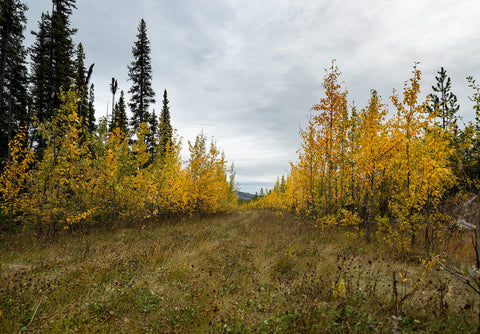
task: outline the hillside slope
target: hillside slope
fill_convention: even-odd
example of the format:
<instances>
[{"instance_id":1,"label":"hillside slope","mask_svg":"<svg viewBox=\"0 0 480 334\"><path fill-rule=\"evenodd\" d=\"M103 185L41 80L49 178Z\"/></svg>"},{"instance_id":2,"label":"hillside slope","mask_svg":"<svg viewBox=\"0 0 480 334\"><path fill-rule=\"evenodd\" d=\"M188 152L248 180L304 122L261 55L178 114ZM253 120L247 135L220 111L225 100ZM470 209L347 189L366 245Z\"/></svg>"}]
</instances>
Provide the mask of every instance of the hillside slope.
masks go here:
<instances>
[{"instance_id":1,"label":"hillside slope","mask_svg":"<svg viewBox=\"0 0 480 334\"><path fill-rule=\"evenodd\" d=\"M238 200L245 201L249 201L255 197L255 195L248 193L242 192L238 191L240 192L237 192Z\"/></svg>"}]
</instances>

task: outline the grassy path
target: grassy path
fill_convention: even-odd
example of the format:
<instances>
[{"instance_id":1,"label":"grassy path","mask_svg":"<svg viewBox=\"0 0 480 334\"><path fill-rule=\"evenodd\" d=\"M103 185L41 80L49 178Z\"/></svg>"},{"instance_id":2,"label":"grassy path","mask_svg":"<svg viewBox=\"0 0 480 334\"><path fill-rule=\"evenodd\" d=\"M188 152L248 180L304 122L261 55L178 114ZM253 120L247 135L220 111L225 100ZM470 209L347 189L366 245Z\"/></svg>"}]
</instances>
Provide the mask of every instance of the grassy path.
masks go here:
<instances>
[{"instance_id":1,"label":"grassy path","mask_svg":"<svg viewBox=\"0 0 480 334\"><path fill-rule=\"evenodd\" d=\"M471 297L440 273L431 272L427 280L422 266L415 262L403 263L394 260L362 242L346 243L342 232L326 233L296 222L294 218L267 211L238 211L227 215L203 219L194 219L119 230L60 236L53 242L46 243L26 236L7 236L0 240L0 333L33 332L71 333L98 332L102 333L211 332L383 332L392 331L394 324L391 317L399 307L404 319L396 326L405 331L431 331L448 329L462 332L474 329L475 314L469 307ZM397 286L400 298L412 290L418 278L423 285L400 305L392 303L392 271L402 273L405 280Z\"/></svg>"}]
</instances>

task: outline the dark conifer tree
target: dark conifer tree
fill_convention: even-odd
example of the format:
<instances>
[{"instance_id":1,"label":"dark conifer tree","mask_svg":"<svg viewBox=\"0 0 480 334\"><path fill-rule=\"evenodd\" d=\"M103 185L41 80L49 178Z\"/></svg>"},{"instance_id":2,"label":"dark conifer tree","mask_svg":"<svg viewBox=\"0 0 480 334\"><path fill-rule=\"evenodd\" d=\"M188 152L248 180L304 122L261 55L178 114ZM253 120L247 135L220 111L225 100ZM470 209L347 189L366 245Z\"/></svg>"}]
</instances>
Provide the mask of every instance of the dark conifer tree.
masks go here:
<instances>
[{"instance_id":1,"label":"dark conifer tree","mask_svg":"<svg viewBox=\"0 0 480 334\"><path fill-rule=\"evenodd\" d=\"M155 113L155 109L151 112L153 113L148 113L148 117L149 117L147 121L149 128L149 132L146 137L145 139L148 147L148 151L150 152L151 156L150 162L153 162L155 155L156 148L155 141L158 129L158 123L157 118Z\"/></svg>"},{"instance_id":2,"label":"dark conifer tree","mask_svg":"<svg viewBox=\"0 0 480 334\"><path fill-rule=\"evenodd\" d=\"M32 106L36 117L39 122L42 122L53 117L52 96L54 93L54 89L52 85L53 70L51 64L50 58L51 40L49 36L50 32L50 15L43 13L38 24L38 32L31 32L36 36L36 40L30 50L31 56L31 94L33 102Z\"/></svg>"},{"instance_id":3,"label":"dark conifer tree","mask_svg":"<svg viewBox=\"0 0 480 334\"><path fill-rule=\"evenodd\" d=\"M131 122L134 130L138 130L141 123L146 123L151 120L151 116L148 110L149 106L153 103L155 103L155 94L152 88L152 71L150 53L150 43L147 36L146 24L143 18L140 22L138 29L137 40L132 48L132 52L134 59L128 67L129 72L128 75L132 85L129 91L131 97L129 105L133 115Z\"/></svg>"},{"instance_id":4,"label":"dark conifer tree","mask_svg":"<svg viewBox=\"0 0 480 334\"><path fill-rule=\"evenodd\" d=\"M31 78L31 94L33 101L33 112L39 122L43 122L52 118L55 110L60 106L59 94L61 89L68 90L76 78L74 59L74 48L72 37L76 31L70 27L70 16L75 8L75 0L52 0L52 15L42 13L39 25L38 32L31 32L36 36L36 40L31 50L32 71ZM37 156L41 157L46 144L44 140L40 138L34 128L34 139L37 143Z\"/></svg>"},{"instance_id":5,"label":"dark conifer tree","mask_svg":"<svg viewBox=\"0 0 480 334\"><path fill-rule=\"evenodd\" d=\"M112 114L111 123L114 124L115 122L115 110L116 106L115 97L118 87L118 83L116 79L112 77L110 87L110 89L112 93ZM107 117L108 119L108 115L107 113Z\"/></svg>"},{"instance_id":6,"label":"dark conifer tree","mask_svg":"<svg viewBox=\"0 0 480 334\"><path fill-rule=\"evenodd\" d=\"M10 153L8 147L8 143L15 135L19 127L27 125L30 120L28 112L28 96L27 91L28 81L26 63L26 51L23 45L24 36L23 32L25 28L26 19L24 14L27 9L26 5L17 0L1 0L0 3L0 161L6 158L10 159Z\"/></svg>"},{"instance_id":7,"label":"dark conifer tree","mask_svg":"<svg viewBox=\"0 0 480 334\"><path fill-rule=\"evenodd\" d=\"M457 98L451 91L451 81L450 77L447 77L445 69L443 67L437 73L440 75L435 77L437 81L436 86L432 86L432 90L436 93L430 94L431 104L427 107L429 112L435 115L435 118L439 118L440 120L439 126L444 130L448 130L450 127L455 125L457 120L456 114L459 109L457 102Z\"/></svg>"},{"instance_id":8,"label":"dark conifer tree","mask_svg":"<svg viewBox=\"0 0 480 334\"><path fill-rule=\"evenodd\" d=\"M164 91L162 103L162 108L160 118L158 135L159 139L159 153L161 157L163 157L168 143L171 143L172 139L173 132L172 127L170 121L170 111L168 105L169 101L167 97L167 92L165 89Z\"/></svg>"},{"instance_id":9,"label":"dark conifer tree","mask_svg":"<svg viewBox=\"0 0 480 334\"><path fill-rule=\"evenodd\" d=\"M128 122L126 112L126 106L124 94L123 89L120 93L120 97L118 102L115 105L112 116L112 122L110 126L110 130L112 131L116 128L118 128L123 132L121 133L127 134L128 132Z\"/></svg>"},{"instance_id":10,"label":"dark conifer tree","mask_svg":"<svg viewBox=\"0 0 480 334\"><path fill-rule=\"evenodd\" d=\"M50 59L53 72L53 83L54 93L53 108L58 108L60 105L59 94L60 88L66 90L70 89L70 85L75 78L75 71L73 58L74 52L74 45L71 37L76 33L76 29L70 28L70 17L73 9L76 9L76 0L52 0L52 7L51 23L50 38L51 42L50 49Z\"/></svg>"},{"instance_id":11,"label":"dark conifer tree","mask_svg":"<svg viewBox=\"0 0 480 334\"><path fill-rule=\"evenodd\" d=\"M94 90L94 86L93 82L90 86L88 97L88 106L87 110L88 128L89 133L92 134L94 133L96 128L95 123L95 110L94 105L95 99Z\"/></svg>"},{"instance_id":12,"label":"dark conifer tree","mask_svg":"<svg viewBox=\"0 0 480 334\"><path fill-rule=\"evenodd\" d=\"M150 113L148 110L151 104L155 103L155 93L152 88L152 71L150 53L150 43L147 36L146 22L142 18L138 28L137 40L132 48L132 52L134 59L128 67L129 71L129 80L133 82L129 92L131 96L129 105L133 114L131 122L134 131L139 131L141 123L147 123L149 128L149 132L145 137L145 142L151 155L150 162L154 160L155 142L155 134L158 124L154 112Z\"/></svg>"},{"instance_id":13,"label":"dark conifer tree","mask_svg":"<svg viewBox=\"0 0 480 334\"><path fill-rule=\"evenodd\" d=\"M85 55L83 47L81 43L79 43L76 50L76 58L74 62L75 76L75 86L81 99L79 103L78 112L79 117L84 119L83 121L86 125L87 121L84 112L84 106L88 106L88 94L87 71L85 67Z\"/></svg>"}]
</instances>

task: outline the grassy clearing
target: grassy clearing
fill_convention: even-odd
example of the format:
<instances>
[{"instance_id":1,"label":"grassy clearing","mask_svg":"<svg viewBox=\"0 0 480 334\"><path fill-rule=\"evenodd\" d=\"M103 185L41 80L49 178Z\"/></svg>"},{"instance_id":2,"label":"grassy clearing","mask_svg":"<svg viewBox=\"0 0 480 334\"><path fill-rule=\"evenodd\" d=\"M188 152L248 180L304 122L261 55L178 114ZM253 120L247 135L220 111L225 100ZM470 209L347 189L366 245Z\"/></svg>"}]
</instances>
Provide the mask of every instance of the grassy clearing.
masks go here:
<instances>
[{"instance_id":1,"label":"grassy clearing","mask_svg":"<svg viewBox=\"0 0 480 334\"><path fill-rule=\"evenodd\" d=\"M0 332L10 333L21 332L98 332L102 333L119 332L211 332L215 333L248 332L392 332L395 328L401 332L471 332L476 330L477 310L474 296L437 268L426 272L420 258L397 260L390 254L378 251L378 244L367 245L360 241L347 242L343 232L327 233L297 222L293 217L268 211L238 211L228 215L205 219L196 219L111 231L99 230L89 233L64 235L49 243L26 235L5 236L0 241ZM400 316L402 320L393 320L394 315Z\"/></svg>"}]
</instances>

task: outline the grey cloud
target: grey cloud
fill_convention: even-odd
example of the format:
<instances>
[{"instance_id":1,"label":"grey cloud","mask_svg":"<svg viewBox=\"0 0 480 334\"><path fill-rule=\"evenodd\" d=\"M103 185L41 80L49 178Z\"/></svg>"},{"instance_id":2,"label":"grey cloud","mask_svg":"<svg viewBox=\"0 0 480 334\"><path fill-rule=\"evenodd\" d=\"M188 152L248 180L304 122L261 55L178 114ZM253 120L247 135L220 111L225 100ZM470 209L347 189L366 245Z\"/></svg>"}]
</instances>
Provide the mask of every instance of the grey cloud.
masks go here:
<instances>
[{"instance_id":1,"label":"grey cloud","mask_svg":"<svg viewBox=\"0 0 480 334\"><path fill-rule=\"evenodd\" d=\"M422 94L429 94L437 71L443 65L452 78L454 91L458 96L467 120L472 119L471 104L467 98L471 93L464 76L472 75L480 80L480 44L478 38L480 23L477 18L480 6L476 0L380 1L311 0L177 1L79 0L71 24L78 28L77 41L82 41L87 54L87 62L96 62L93 80L96 90L98 116L105 115L107 102L111 101L109 86L111 76L118 78L120 89L128 91L127 66L131 60L131 49L140 17L145 19L152 47L153 83L157 95L156 111L160 110L162 89L168 89L173 125L184 138L184 145L202 130L215 138L229 160L235 160L238 179L245 190L253 192L261 187L272 186L278 176L288 172L289 162L296 159L299 145L298 129L305 124L310 107L319 101L322 95L321 85L325 67L329 67L332 59L336 59L349 93L349 100L361 108L365 106L371 89L377 89L386 104L394 88L401 93L404 81L410 77L414 60L419 62L423 73ZM35 29L41 11L51 7L44 1L30 0L29 29Z\"/></svg>"}]
</instances>

